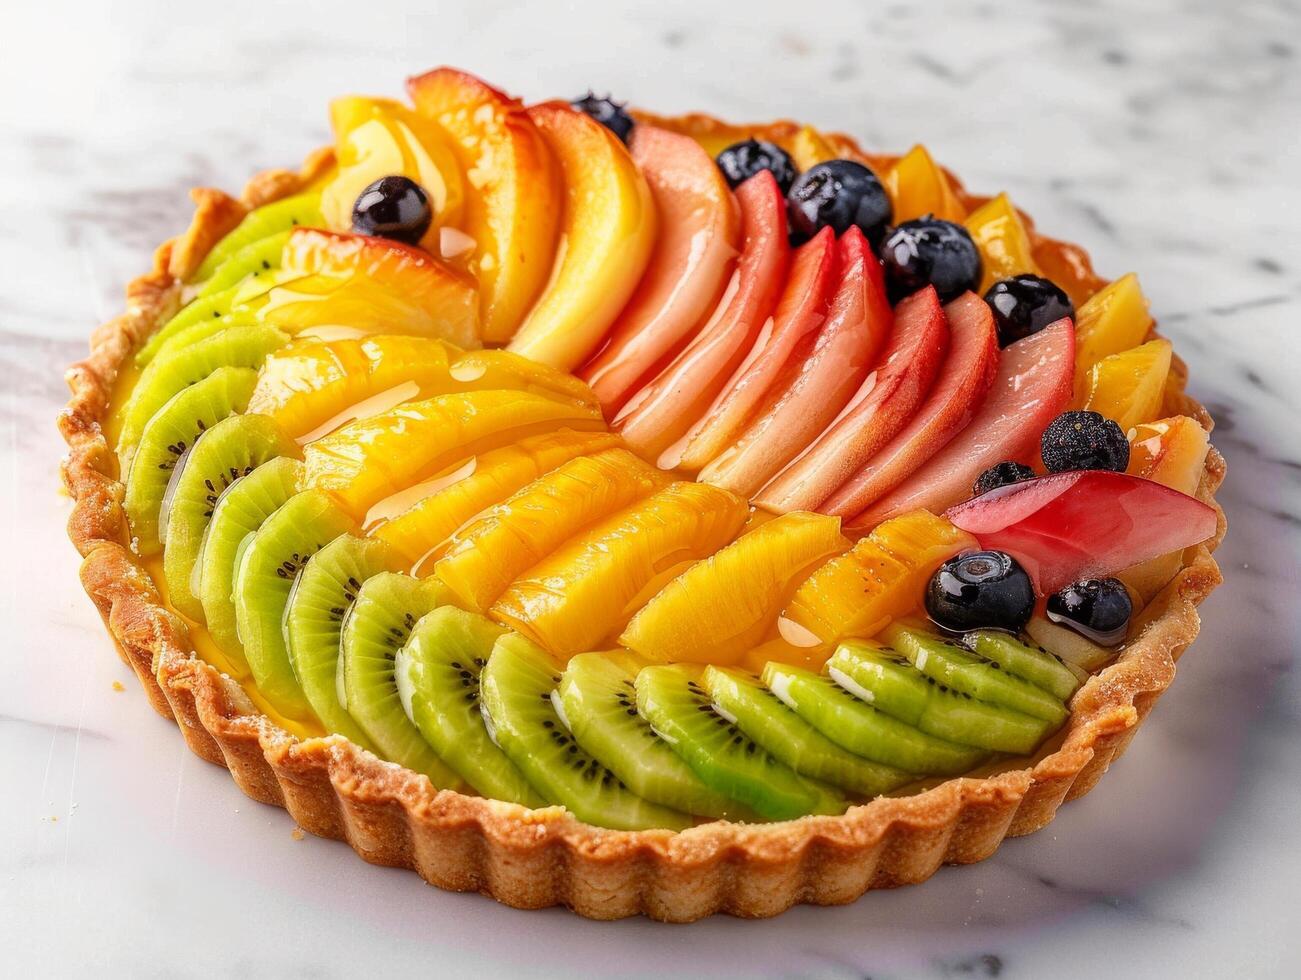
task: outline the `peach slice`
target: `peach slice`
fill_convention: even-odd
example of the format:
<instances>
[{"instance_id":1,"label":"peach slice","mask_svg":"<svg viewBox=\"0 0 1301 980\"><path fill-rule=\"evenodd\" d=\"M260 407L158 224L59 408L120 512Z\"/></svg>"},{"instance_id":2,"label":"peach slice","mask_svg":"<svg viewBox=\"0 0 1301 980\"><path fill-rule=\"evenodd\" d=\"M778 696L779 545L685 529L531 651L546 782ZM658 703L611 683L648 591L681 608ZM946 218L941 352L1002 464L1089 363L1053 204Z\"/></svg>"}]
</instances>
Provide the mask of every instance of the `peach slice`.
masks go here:
<instances>
[{"instance_id":1,"label":"peach slice","mask_svg":"<svg viewBox=\"0 0 1301 980\"><path fill-rule=\"evenodd\" d=\"M688 434L687 446L678 465L690 470L699 470L725 449L741 432L751 413L776 382L803 340L823 326L837 282L838 252L833 230L825 228L795 252L783 293L776 307L771 331L761 331L755 345L722 394Z\"/></svg>"},{"instance_id":2,"label":"peach slice","mask_svg":"<svg viewBox=\"0 0 1301 980\"><path fill-rule=\"evenodd\" d=\"M791 139L787 148L798 170L802 172L817 164L838 157L835 149L821 133L813 127L805 125L800 128Z\"/></svg>"},{"instance_id":3,"label":"peach slice","mask_svg":"<svg viewBox=\"0 0 1301 980\"><path fill-rule=\"evenodd\" d=\"M892 200L894 223L898 223L927 215L953 222L963 222L967 213L957 197L946 174L935 162L925 147L918 143L885 173L882 183Z\"/></svg>"},{"instance_id":4,"label":"peach slice","mask_svg":"<svg viewBox=\"0 0 1301 980\"><path fill-rule=\"evenodd\" d=\"M569 655L598 648L616 636L644 603L690 564L709 556L732 540L746 521L747 501L720 488L679 481L594 526L516 579L490 610L491 616L558 654Z\"/></svg>"},{"instance_id":5,"label":"peach slice","mask_svg":"<svg viewBox=\"0 0 1301 980\"><path fill-rule=\"evenodd\" d=\"M841 278L826 321L815 336L806 337L752 421L736 443L701 470L699 479L748 495L753 495L833 421L869 373L883 342L893 327L893 316L885 292L881 266L859 229L851 227L839 241Z\"/></svg>"},{"instance_id":6,"label":"peach slice","mask_svg":"<svg viewBox=\"0 0 1301 980\"><path fill-rule=\"evenodd\" d=\"M458 597L467 609L485 613L515 579L590 525L644 498L668 483L670 479L625 449L613 448L571 460L533 481L455 534L432 572Z\"/></svg>"},{"instance_id":7,"label":"peach slice","mask_svg":"<svg viewBox=\"0 0 1301 980\"><path fill-rule=\"evenodd\" d=\"M1105 357L1091 368L1085 383L1086 393L1082 407L1114 419L1126 433L1137 424L1154 419L1159 414L1172 357L1172 346L1169 340L1158 338L1127 351Z\"/></svg>"},{"instance_id":8,"label":"peach slice","mask_svg":"<svg viewBox=\"0 0 1301 980\"><path fill-rule=\"evenodd\" d=\"M1136 276L1132 272L1107 285L1076 310L1076 359L1075 394L1077 401L1082 401L1087 394L1088 375L1093 366L1105 357L1139 346L1147 339L1153 324L1146 299Z\"/></svg>"},{"instance_id":9,"label":"peach slice","mask_svg":"<svg viewBox=\"0 0 1301 980\"><path fill-rule=\"evenodd\" d=\"M678 355L654 380L629 400L613 423L632 447L648 458L657 458L697 422L748 352L773 311L786 276L790 253L785 212L785 200L771 172L764 169L736 189L744 224L745 242L735 273L735 288L727 291L714 314ZM660 461L668 469L676 465L677 456Z\"/></svg>"},{"instance_id":10,"label":"peach slice","mask_svg":"<svg viewBox=\"0 0 1301 980\"><path fill-rule=\"evenodd\" d=\"M543 135L560 164L565 187L560 243L550 280L510 343L511 350L569 372L581 364L598 346L632 294L647 265L655 239L656 215L650 190L622 142L600 123L560 101L530 107L527 114Z\"/></svg>"},{"instance_id":11,"label":"peach slice","mask_svg":"<svg viewBox=\"0 0 1301 980\"><path fill-rule=\"evenodd\" d=\"M306 446L304 485L333 491L347 509L360 518L382 499L433 477L452 463L526 437L565 427L586 431L604 428L600 412L593 407L521 391L488 390L449 394L401 405L386 412L351 423Z\"/></svg>"},{"instance_id":12,"label":"peach slice","mask_svg":"<svg viewBox=\"0 0 1301 980\"><path fill-rule=\"evenodd\" d=\"M814 510L904 427L930 391L949 347L949 324L933 288L928 287L903 300L895 309L894 328L884 355L838 418L810 447L758 494L754 501L774 511Z\"/></svg>"},{"instance_id":13,"label":"peach slice","mask_svg":"<svg viewBox=\"0 0 1301 980\"><path fill-rule=\"evenodd\" d=\"M650 187L658 215L659 234L645 275L611 330L609 342L581 371L611 416L645 377L690 334L719 300L740 241L739 211L718 166L693 139L651 125L638 125L630 137L630 152Z\"/></svg>"},{"instance_id":14,"label":"peach slice","mask_svg":"<svg viewBox=\"0 0 1301 980\"><path fill-rule=\"evenodd\" d=\"M849 547L849 542L841 535L839 519L810 513L794 513L775 518L746 533L714 555L694 565L663 588L634 616L618 642L644 656L667 662L691 661L724 665L736 663L774 627L779 612L796 587L821 563Z\"/></svg>"},{"instance_id":15,"label":"peach slice","mask_svg":"<svg viewBox=\"0 0 1301 980\"><path fill-rule=\"evenodd\" d=\"M450 138L451 147L468 179L462 230L475 242L469 266L478 279L483 307L483 336L490 343L509 342L550 276L557 243L559 217L555 202L561 198L562 187L559 165L522 104L471 75L449 68L440 68L408 80L408 90L419 114L433 120Z\"/></svg>"},{"instance_id":16,"label":"peach slice","mask_svg":"<svg viewBox=\"0 0 1301 980\"><path fill-rule=\"evenodd\" d=\"M1065 318L1005 348L999 356L994 384L967 424L909 476L852 520L851 527L867 528L900 513L922 507L937 511L969 497L977 475L1004 459L1028 462L1037 458L1040 437L1045 427L1069 403L1074 349L1074 330L1071 321ZM984 302L966 294L986 309Z\"/></svg>"},{"instance_id":17,"label":"peach slice","mask_svg":"<svg viewBox=\"0 0 1301 980\"><path fill-rule=\"evenodd\" d=\"M1006 194L1000 194L966 217L964 224L980 251L983 268L982 281L978 290L982 295L994 282L1021 274L1038 274L1028 232L1020 216Z\"/></svg>"}]
</instances>

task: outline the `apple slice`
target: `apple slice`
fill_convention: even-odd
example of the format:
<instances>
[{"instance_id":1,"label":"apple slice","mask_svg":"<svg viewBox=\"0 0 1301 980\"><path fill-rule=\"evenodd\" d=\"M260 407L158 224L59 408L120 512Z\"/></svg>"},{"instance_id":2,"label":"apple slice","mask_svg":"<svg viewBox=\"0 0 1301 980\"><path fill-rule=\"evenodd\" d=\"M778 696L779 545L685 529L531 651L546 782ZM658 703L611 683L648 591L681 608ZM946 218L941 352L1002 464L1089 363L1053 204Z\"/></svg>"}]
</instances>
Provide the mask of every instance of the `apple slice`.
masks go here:
<instances>
[{"instance_id":1,"label":"apple slice","mask_svg":"<svg viewBox=\"0 0 1301 980\"><path fill-rule=\"evenodd\" d=\"M561 166L565 188L561 226L561 241L549 282L510 343L510 350L570 372L594 352L633 292L648 263L656 232L656 215L650 191L623 143L609 129L563 102L549 102L531 107L527 114L541 132Z\"/></svg>"},{"instance_id":2,"label":"apple slice","mask_svg":"<svg viewBox=\"0 0 1301 980\"><path fill-rule=\"evenodd\" d=\"M745 356L772 313L786 277L790 252L784 198L770 170L762 170L736 188L746 240L735 272L736 288L728 289L712 317L663 372L630 399L615 419L614 426L631 446L648 458L656 458L681 438L702 415ZM677 457L660 462L666 468L676 467Z\"/></svg>"},{"instance_id":3,"label":"apple slice","mask_svg":"<svg viewBox=\"0 0 1301 980\"><path fill-rule=\"evenodd\" d=\"M715 403L691 430L679 466L698 471L725 449L739 435L750 415L776 381L802 340L819 329L825 321L831 299L837 285L838 252L833 230L828 226L794 252L789 275L775 312L771 332L761 331L755 346Z\"/></svg>"},{"instance_id":4,"label":"apple slice","mask_svg":"<svg viewBox=\"0 0 1301 980\"><path fill-rule=\"evenodd\" d=\"M1039 439L1046 425L1068 405L1071 393L1075 333L1071 321L1065 318L1003 350L997 359L994 383L969 421L945 445L910 469L908 477L874 502L850 522L856 527L870 527L893 515L921 507L936 511L968 497L977 475L1004 459L1028 463L1038 458ZM968 294L974 302L987 311L987 305ZM952 302L948 307L951 323L955 321Z\"/></svg>"},{"instance_id":5,"label":"apple slice","mask_svg":"<svg viewBox=\"0 0 1301 980\"><path fill-rule=\"evenodd\" d=\"M949 347L949 324L933 287L929 286L902 301L895 310L894 326L888 346L877 368L870 373L841 416L809 448L760 492L755 502L778 512L813 510L870 459L908 423L932 387Z\"/></svg>"},{"instance_id":6,"label":"apple slice","mask_svg":"<svg viewBox=\"0 0 1301 980\"><path fill-rule=\"evenodd\" d=\"M1216 534L1217 511L1195 498L1149 480L1104 470L1062 472L996 489L950 509L946 515L954 525L976 536L983 548L1003 551L1015 557L1031 575L1040 594L1052 594L1073 581L1112 575L1146 560L1201 543Z\"/></svg>"},{"instance_id":7,"label":"apple slice","mask_svg":"<svg viewBox=\"0 0 1301 980\"><path fill-rule=\"evenodd\" d=\"M893 324L893 315L886 297L881 266L860 230L851 226L838 243L841 278L824 325L817 333L806 337L783 371L754 419L735 444L711 462L699 473L699 479L751 496L830 424L863 382Z\"/></svg>"},{"instance_id":8,"label":"apple slice","mask_svg":"<svg viewBox=\"0 0 1301 980\"><path fill-rule=\"evenodd\" d=\"M613 415L639 383L697 327L719 300L740 242L740 218L730 190L714 160L691 138L649 125L637 125L630 139L630 152L650 187L657 211L660 231L647 271L610 332L609 342L579 373L590 384L609 415Z\"/></svg>"}]
</instances>

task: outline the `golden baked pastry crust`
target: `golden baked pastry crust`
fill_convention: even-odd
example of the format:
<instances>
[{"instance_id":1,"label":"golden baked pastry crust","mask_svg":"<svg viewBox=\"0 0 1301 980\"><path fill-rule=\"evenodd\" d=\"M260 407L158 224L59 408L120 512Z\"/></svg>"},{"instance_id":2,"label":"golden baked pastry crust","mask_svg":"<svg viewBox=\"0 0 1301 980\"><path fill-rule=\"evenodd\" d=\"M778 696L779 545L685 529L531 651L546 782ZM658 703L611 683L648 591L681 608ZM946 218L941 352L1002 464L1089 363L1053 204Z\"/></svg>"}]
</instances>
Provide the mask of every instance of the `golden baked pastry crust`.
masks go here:
<instances>
[{"instance_id":1,"label":"golden baked pastry crust","mask_svg":"<svg viewBox=\"0 0 1301 980\"><path fill-rule=\"evenodd\" d=\"M126 663L133 668L157 712L175 720L192 752L229 770L238 786L255 800L285 807L300 827L319 836L346 840L367 862L415 869L427 882L449 890L478 891L520 909L562 904L591 919L614 919L636 914L685 923L718 912L747 917L773 916L798 903L831 905L851 902L869 889L921 882L945 863L971 863L989 857L1006 837L1032 833L1051 821L1061 803L1087 793L1125 748L1175 674L1175 663L1200 629L1196 607L1222 580L1211 552L1225 534L1225 519L1213 496L1224 476L1224 459L1212 448L1197 495L1220 514L1215 540L1188 550L1182 570L1134 620L1134 641L1076 694L1067 726L1024 768L954 778L909 796L880 798L835 817L815 816L773 824L710 823L685 831L612 831L583 824L558 807L537 810L433 788L426 777L380 760L340 736L299 740L258 712L239 685L194 655L183 619L165 607L151 578L128 548L122 486L103 429L117 375L138 345L178 307L181 280L248 209L301 190L332 163L329 149L312 154L300 172L272 171L253 177L239 201L213 189L194 191L197 210L189 230L158 248L152 271L128 285L126 312L93 332L90 356L67 371L71 397L58 422L69 449L61 473L74 503L67 531L83 558L80 576ZM799 128L791 122L741 128L699 115L672 118L641 116L684 132L787 139ZM1032 232L1036 255L1048 269L1069 266L1078 280L1101 286L1084 251ZM1187 371L1177 359L1164 407L1211 424L1209 414L1183 391ZM848 136L828 136L837 152L869 162L878 171L893 159L865 154ZM968 208L984 201L958 190Z\"/></svg>"}]
</instances>

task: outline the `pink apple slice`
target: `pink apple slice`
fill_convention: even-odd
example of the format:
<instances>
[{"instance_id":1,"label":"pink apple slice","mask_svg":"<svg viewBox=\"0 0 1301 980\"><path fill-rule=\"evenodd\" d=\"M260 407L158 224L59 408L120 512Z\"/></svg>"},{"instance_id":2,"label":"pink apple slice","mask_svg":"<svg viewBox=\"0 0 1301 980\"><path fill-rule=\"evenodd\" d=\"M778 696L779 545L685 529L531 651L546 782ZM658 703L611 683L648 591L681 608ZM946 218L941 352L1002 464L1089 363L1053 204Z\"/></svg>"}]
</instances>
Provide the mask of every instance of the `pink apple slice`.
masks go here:
<instances>
[{"instance_id":1,"label":"pink apple slice","mask_svg":"<svg viewBox=\"0 0 1301 980\"><path fill-rule=\"evenodd\" d=\"M839 417L809 448L759 493L755 502L779 512L814 510L909 422L932 387L949 346L949 324L934 289L929 286L902 301L895 309L894 328L880 364L870 373Z\"/></svg>"},{"instance_id":2,"label":"pink apple slice","mask_svg":"<svg viewBox=\"0 0 1301 980\"><path fill-rule=\"evenodd\" d=\"M1006 552L1016 558L1032 577L1040 594L1051 594L1074 581L1111 575L1155 557L1187 548L1212 538L1217 528L1216 510L1195 498L1149 480L1104 470L1057 473L998 489L953 507L945 514L954 525L974 535L983 548Z\"/></svg>"},{"instance_id":3,"label":"pink apple slice","mask_svg":"<svg viewBox=\"0 0 1301 980\"><path fill-rule=\"evenodd\" d=\"M658 213L660 232L649 265L636 290L612 328L608 343L579 373L589 383L609 415L613 413L636 387L714 308L726 284L739 245L740 225L738 210L726 182L715 163L694 139L643 123L633 129L629 151L649 185Z\"/></svg>"}]
</instances>

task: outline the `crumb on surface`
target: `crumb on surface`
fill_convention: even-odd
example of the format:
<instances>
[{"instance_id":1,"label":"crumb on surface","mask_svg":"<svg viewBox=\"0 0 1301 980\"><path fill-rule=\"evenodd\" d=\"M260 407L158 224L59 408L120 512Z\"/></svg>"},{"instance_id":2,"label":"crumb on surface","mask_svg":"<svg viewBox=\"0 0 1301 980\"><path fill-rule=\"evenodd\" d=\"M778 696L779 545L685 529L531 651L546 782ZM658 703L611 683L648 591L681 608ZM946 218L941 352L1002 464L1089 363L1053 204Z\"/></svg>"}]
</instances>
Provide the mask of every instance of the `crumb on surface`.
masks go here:
<instances>
[{"instance_id":1,"label":"crumb on surface","mask_svg":"<svg viewBox=\"0 0 1301 980\"><path fill-rule=\"evenodd\" d=\"M291 832L291 837L296 841L300 841L304 839L306 835L300 827L295 826Z\"/></svg>"},{"instance_id":2,"label":"crumb on surface","mask_svg":"<svg viewBox=\"0 0 1301 980\"><path fill-rule=\"evenodd\" d=\"M114 680L111 686L113 691L117 692L121 692L125 691L125 687L119 680Z\"/></svg>"}]
</instances>

